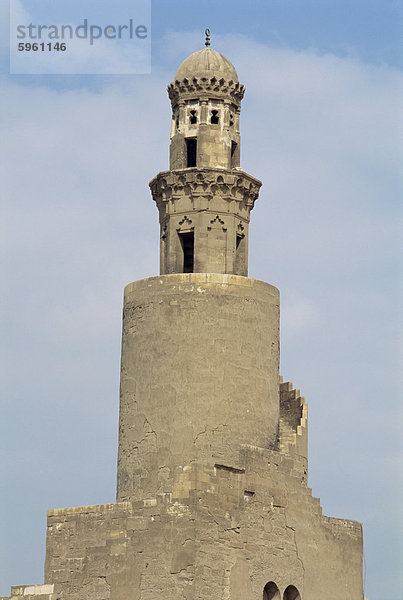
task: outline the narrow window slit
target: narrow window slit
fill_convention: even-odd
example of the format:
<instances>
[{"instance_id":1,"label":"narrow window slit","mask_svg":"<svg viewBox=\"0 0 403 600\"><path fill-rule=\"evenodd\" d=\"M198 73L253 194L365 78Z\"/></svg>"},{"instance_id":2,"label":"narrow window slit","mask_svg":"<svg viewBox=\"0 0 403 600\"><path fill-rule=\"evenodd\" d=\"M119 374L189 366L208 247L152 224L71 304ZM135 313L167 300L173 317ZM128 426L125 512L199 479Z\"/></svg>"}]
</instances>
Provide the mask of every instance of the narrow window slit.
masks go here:
<instances>
[{"instance_id":1,"label":"narrow window slit","mask_svg":"<svg viewBox=\"0 0 403 600\"><path fill-rule=\"evenodd\" d=\"M231 168L234 168L236 165L237 167L237 156L236 152L237 148L237 143L233 141L231 143Z\"/></svg>"},{"instance_id":2,"label":"narrow window slit","mask_svg":"<svg viewBox=\"0 0 403 600\"><path fill-rule=\"evenodd\" d=\"M237 233L236 236L235 259L234 266L234 273L237 275L241 275L246 276L247 272L247 266L246 261L247 263L246 250L246 241L245 234Z\"/></svg>"}]
</instances>

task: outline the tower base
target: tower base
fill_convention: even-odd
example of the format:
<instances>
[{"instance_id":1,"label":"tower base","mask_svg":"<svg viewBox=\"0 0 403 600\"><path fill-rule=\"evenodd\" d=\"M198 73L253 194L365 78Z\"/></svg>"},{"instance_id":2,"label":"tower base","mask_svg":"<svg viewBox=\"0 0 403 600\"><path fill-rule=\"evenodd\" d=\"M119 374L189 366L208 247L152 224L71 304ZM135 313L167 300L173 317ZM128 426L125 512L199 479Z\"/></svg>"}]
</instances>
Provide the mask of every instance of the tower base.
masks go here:
<instances>
[{"instance_id":1,"label":"tower base","mask_svg":"<svg viewBox=\"0 0 403 600\"><path fill-rule=\"evenodd\" d=\"M362 527L357 522L323 516L319 501L307 487L306 426L306 404L290 383L280 384L280 429L277 449L270 450L247 445L241 445L239 465L196 463L175 466L170 489L137 501L48 511L47 549L44 586L16 587L10 600L162 600L203 600L207 598L235 600L324 600L363 600L362 575Z\"/></svg>"}]
</instances>

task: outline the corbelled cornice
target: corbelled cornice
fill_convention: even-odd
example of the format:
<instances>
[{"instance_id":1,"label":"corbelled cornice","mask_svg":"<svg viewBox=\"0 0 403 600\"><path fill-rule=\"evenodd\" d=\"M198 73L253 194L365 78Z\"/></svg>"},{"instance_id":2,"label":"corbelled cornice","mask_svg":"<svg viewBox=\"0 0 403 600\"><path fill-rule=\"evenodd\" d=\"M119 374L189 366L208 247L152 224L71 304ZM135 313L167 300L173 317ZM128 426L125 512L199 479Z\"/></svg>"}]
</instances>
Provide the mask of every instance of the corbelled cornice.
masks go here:
<instances>
[{"instance_id":1,"label":"corbelled cornice","mask_svg":"<svg viewBox=\"0 0 403 600\"><path fill-rule=\"evenodd\" d=\"M261 182L241 170L226 171L219 169L203 169L196 168L161 172L150 181L150 186L153 197L159 209L166 210L165 204L186 197L193 201L203 199L208 202L214 198L231 202L235 201L239 204L243 204L251 211L258 196Z\"/></svg>"}]
</instances>

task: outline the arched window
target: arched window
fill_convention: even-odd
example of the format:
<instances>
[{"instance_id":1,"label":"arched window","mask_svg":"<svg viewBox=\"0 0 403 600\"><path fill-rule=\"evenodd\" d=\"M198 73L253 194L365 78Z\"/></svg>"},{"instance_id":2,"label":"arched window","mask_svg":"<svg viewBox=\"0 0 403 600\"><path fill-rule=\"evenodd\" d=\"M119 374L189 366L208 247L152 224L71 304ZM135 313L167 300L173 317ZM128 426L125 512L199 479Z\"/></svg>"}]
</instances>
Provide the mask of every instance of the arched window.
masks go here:
<instances>
[{"instance_id":1,"label":"arched window","mask_svg":"<svg viewBox=\"0 0 403 600\"><path fill-rule=\"evenodd\" d=\"M218 124L219 122L219 111L217 110L212 110L211 112L211 116L210 120L211 124Z\"/></svg>"},{"instance_id":2,"label":"arched window","mask_svg":"<svg viewBox=\"0 0 403 600\"><path fill-rule=\"evenodd\" d=\"M274 582L271 581L266 584L263 591L263 600L281 600L281 598L279 590L277 586Z\"/></svg>"},{"instance_id":3,"label":"arched window","mask_svg":"<svg viewBox=\"0 0 403 600\"><path fill-rule=\"evenodd\" d=\"M286 588L286 589L284 593L283 600L301 600L301 597L296 587L292 585L291 585Z\"/></svg>"}]
</instances>

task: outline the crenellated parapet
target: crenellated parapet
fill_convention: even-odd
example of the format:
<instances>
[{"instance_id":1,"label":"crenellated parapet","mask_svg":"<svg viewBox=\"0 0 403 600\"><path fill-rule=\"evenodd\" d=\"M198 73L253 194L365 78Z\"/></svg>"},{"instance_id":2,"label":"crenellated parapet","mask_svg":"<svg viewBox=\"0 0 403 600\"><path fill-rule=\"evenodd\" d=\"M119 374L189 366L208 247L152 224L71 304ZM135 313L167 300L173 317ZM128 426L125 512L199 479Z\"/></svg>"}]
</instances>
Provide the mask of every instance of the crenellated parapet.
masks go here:
<instances>
[{"instance_id":1,"label":"crenellated parapet","mask_svg":"<svg viewBox=\"0 0 403 600\"><path fill-rule=\"evenodd\" d=\"M281 452L288 454L295 454L308 459L308 407L304 397L300 395L300 390L293 387L292 382L283 382L281 377L280 386L280 408L279 431L279 448Z\"/></svg>"}]
</instances>

